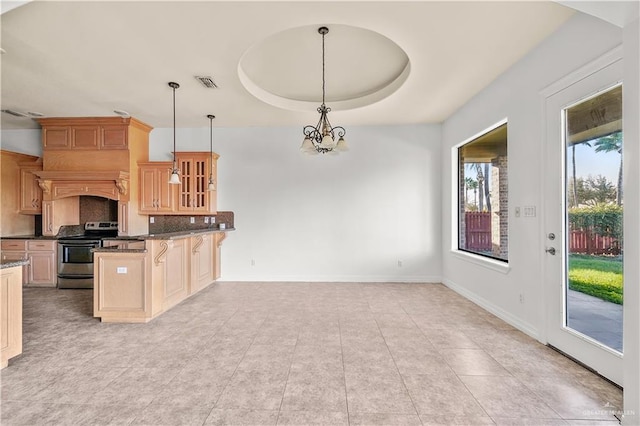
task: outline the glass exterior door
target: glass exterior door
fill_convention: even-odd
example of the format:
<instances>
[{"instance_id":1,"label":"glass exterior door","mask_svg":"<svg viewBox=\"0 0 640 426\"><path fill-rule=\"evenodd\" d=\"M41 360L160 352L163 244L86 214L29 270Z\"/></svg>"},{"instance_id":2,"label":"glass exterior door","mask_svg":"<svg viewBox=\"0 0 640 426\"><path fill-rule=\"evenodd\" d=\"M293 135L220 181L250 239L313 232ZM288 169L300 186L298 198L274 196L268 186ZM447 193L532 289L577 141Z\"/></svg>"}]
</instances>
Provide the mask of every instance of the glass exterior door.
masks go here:
<instances>
[{"instance_id":1,"label":"glass exterior door","mask_svg":"<svg viewBox=\"0 0 640 426\"><path fill-rule=\"evenodd\" d=\"M616 383L622 385L623 327L623 235L624 183L622 177L622 160L623 150L621 61L614 62L550 96L546 100L547 142L544 192L545 198L545 298L547 302L547 339L548 343L580 361Z\"/></svg>"}]
</instances>

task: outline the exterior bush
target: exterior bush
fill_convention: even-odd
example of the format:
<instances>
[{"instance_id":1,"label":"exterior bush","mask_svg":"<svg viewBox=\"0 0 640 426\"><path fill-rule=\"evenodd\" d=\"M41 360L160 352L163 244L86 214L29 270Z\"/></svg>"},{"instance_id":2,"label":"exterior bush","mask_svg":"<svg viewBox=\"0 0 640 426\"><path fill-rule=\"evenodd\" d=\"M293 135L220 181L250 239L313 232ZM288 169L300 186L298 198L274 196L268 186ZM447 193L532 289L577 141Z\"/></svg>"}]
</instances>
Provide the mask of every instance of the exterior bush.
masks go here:
<instances>
[{"instance_id":1,"label":"exterior bush","mask_svg":"<svg viewBox=\"0 0 640 426\"><path fill-rule=\"evenodd\" d=\"M571 208L568 213L570 225L572 229L591 229L593 232L603 236L609 236L617 239L621 242L622 238L623 216L623 207L616 204L598 204L594 206Z\"/></svg>"}]
</instances>

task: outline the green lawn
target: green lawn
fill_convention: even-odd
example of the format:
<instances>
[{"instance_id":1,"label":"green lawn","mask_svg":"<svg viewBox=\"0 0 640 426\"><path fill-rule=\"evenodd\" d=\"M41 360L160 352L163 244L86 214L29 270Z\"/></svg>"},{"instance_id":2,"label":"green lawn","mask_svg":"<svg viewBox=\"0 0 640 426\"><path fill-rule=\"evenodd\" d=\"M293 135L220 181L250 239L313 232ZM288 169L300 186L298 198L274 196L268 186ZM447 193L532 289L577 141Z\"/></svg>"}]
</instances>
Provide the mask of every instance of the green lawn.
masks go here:
<instances>
[{"instance_id":1,"label":"green lawn","mask_svg":"<svg viewBox=\"0 0 640 426\"><path fill-rule=\"evenodd\" d=\"M569 268L568 272L569 280L569 288L608 301L618 304L622 304L623 298L623 286L622 261L616 258L582 255L569 255Z\"/></svg>"}]
</instances>

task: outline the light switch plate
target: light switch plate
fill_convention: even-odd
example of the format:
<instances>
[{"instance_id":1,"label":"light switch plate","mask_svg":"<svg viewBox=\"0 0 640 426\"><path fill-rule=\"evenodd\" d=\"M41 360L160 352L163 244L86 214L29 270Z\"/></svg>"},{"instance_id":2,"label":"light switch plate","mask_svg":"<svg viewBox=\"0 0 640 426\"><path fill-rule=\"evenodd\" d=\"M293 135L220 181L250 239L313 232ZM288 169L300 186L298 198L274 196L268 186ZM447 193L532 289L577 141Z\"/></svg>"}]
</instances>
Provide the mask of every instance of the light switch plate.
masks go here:
<instances>
[{"instance_id":1,"label":"light switch plate","mask_svg":"<svg viewBox=\"0 0 640 426\"><path fill-rule=\"evenodd\" d=\"M149 216L149 221L151 224L155 223L155 219L152 215L150 218Z\"/></svg>"},{"instance_id":2,"label":"light switch plate","mask_svg":"<svg viewBox=\"0 0 640 426\"><path fill-rule=\"evenodd\" d=\"M209 223L209 217L206 217L205 215L204 219L204 223L207 224Z\"/></svg>"},{"instance_id":3,"label":"light switch plate","mask_svg":"<svg viewBox=\"0 0 640 426\"><path fill-rule=\"evenodd\" d=\"M523 207L524 213L524 217L536 217L536 207L534 206L525 206Z\"/></svg>"},{"instance_id":4,"label":"light switch plate","mask_svg":"<svg viewBox=\"0 0 640 426\"><path fill-rule=\"evenodd\" d=\"M190 223L193 224L195 223L195 217L190 217Z\"/></svg>"}]
</instances>

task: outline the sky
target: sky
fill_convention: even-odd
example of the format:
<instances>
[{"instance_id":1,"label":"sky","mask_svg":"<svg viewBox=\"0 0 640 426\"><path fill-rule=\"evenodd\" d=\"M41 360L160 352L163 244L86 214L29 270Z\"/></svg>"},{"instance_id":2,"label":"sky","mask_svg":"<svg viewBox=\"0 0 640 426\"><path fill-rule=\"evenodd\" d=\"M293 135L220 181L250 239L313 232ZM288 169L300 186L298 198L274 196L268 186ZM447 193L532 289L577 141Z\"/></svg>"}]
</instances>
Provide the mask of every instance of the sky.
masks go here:
<instances>
[{"instance_id":1,"label":"sky","mask_svg":"<svg viewBox=\"0 0 640 426\"><path fill-rule=\"evenodd\" d=\"M576 176L585 178L589 175L595 176L602 175L615 185L617 184L619 166L620 164L620 155L616 152L602 152L596 153L594 148L579 143L576 147L575 157L576 159ZM571 157L571 150L567 151L567 173L572 174Z\"/></svg>"}]
</instances>

